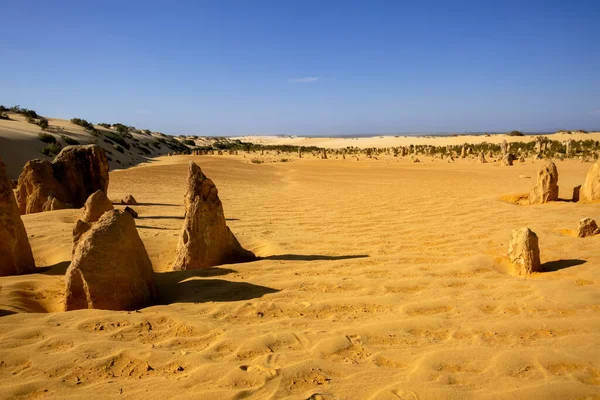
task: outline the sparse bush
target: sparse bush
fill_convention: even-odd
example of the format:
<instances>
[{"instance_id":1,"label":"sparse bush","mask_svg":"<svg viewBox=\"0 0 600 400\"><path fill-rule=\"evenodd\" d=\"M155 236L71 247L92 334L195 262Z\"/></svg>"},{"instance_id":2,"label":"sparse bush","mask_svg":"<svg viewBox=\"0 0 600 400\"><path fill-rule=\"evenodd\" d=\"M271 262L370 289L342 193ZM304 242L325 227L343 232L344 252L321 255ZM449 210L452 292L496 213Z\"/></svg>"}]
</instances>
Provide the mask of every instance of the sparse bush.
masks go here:
<instances>
[{"instance_id":1,"label":"sparse bush","mask_svg":"<svg viewBox=\"0 0 600 400\"><path fill-rule=\"evenodd\" d=\"M254 159L251 159L251 163L256 164L262 164L265 162L261 160L256 158L252 158Z\"/></svg>"},{"instance_id":2,"label":"sparse bush","mask_svg":"<svg viewBox=\"0 0 600 400\"><path fill-rule=\"evenodd\" d=\"M41 152L46 155L51 157L52 156L56 155L61 152L62 147L60 144L56 143L50 143L44 148L43 148Z\"/></svg>"},{"instance_id":3,"label":"sparse bush","mask_svg":"<svg viewBox=\"0 0 600 400\"><path fill-rule=\"evenodd\" d=\"M128 134L129 132L129 128L126 126L120 123L117 123L112 125L112 127L114 127L116 131L123 135Z\"/></svg>"},{"instance_id":4,"label":"sparse bush","mask_svg":"<svg viewBox=\"0 0 600 400\"><path fill-rule=\"evenodd\" d=\"M117 143L123 147L129 150L130 148L130 144L126 142L125 138L117 133L109 131L105 132L104 131L104 136Z\"/></svg>"},{"instance_id":5,"label":"sparse bush","mask_svg":"<svg viewBox=\"0 0 600 400\"><path fill-rule=\"evenodd\" d=\"M64 135L61 136L61 137L64 142L68 144L66 145L79 145L80 143L80 142L74 139Z\"/></svg>"},{"instance_id":6,"label":"sparse bush","mask_svg":"<svg viewBox=\"0 0 600 400\"><path fill-rule=\"evenodd\" d=\"M38 123L38 124L42 130L45 130L49 128L49 121L47 119L43 118L41 118Z\"/></svg>"},{"instance_id":7,"label":"sparse bush","mask_svg":"<svg viewBox=\"0 0 600 400\"><path fill-rule=\"evenodd\" d=\"M151 135L151 131L148 129L146 129L142 132L147 135Z\"/></svg>"},{"instance_id":8,"label":"sparse bush","mask_svg":"<svg viewBox=\"0 0 600 400\"><path fill-rule=\"evenodd\" d=\"M95 129L92 123L89 122L84 119L76 118L72 118L71 121L72 123L83 127L86 129L90 130L94 130Z\"/></svg>"},{"instance_id":9,"label":"sparse bush","mask_svg":"<svg viewBox=\"0 0 600 400\"><path fill-rule=\"evenodd\" d=\"M194 141L190 139L185 139L187 140L183 140L184 145L195 146L195 142Z\"/></svg>"},{"instance_id":10,"label":"sparse bush","mask_svg":"<svg viewBox=\"0 0 600 400\"><path fill-rule=\"evenodd\" d=\"M38 135L38 139L45 143L56 143L56 139L53 135L44 133L39 133Z\"/></svg>"},{"instance_id":11,"label":"sparse bush","mask_svg":"<svg viewBox=\"0 0 600 400\"><path fill-rule=\"evenodd\" d=\"M524 136L524 134L523 133L519 131L514 130L510 132L507 134L510 136Z\"/></svg>"},{"instance_id":12,"label":"sparse bush","mask_svg":"<svg viewBox=\"0 0 600 400\"><path fill-rule=\"evenodd\" d=\"M113 148L117 151L121 153L124 153L124 151L123 147L117 144L116 144L112 146L114 147Z\"/></svg>"},{"instance_id":13,"label":"sparse bush","mask_svg":"<svg viewBox=\"0 0 600 400\"><path fill-rule=\"evenodd\" d=\"M104 123L99 123L98 125L108 129L110 129L111 125L112 124Z\"/></svg>"},{"instance_id":14,"label":"sparse bush","mask_svg":"<svg viewBox=\"0 0 600 400\"><path fill-rule=\"evenodd\" d=\"M284 163L286 162L289 162L290 160L286 158L283 158L278 161Z\"/></svg>"}]
</instances>

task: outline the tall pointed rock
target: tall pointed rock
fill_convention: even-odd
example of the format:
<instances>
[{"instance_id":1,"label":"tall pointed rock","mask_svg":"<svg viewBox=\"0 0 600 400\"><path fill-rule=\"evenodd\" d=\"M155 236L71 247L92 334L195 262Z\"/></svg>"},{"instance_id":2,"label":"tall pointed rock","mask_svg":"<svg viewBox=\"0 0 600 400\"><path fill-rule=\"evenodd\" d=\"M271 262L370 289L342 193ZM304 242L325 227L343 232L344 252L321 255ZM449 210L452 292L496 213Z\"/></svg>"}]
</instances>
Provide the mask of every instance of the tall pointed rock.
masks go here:
<instances>
[{"instance_id":1,"label":"tall pointed rock","mask_svg":"<svg viewBox=\"0 0 600 400\"><path fill-rule=\"evenodd\" d=\"M185 210L185 218L181 235L178 245L176 259L173 266L173 270L181 270L207 268L218 265L256 260L256 256L251 252L243 248L226 225L222 204L218 196L218 191L212 180L206 177L195 163L190 161L187 184L184 200Z\"/></svg>"},{"instance_id":2,"label":"tall pointed rock","mask_svg":"<svg viewBox=\"0 0 600 400\"><path fill-rule=\"evenodd\" d=\"M17 275L35 272L35 264L32 252L24 225L21 219L20 214L13 191L13 183L7 178L5 165L0 158L0 276Z\"/></svg>"}]
</instances>

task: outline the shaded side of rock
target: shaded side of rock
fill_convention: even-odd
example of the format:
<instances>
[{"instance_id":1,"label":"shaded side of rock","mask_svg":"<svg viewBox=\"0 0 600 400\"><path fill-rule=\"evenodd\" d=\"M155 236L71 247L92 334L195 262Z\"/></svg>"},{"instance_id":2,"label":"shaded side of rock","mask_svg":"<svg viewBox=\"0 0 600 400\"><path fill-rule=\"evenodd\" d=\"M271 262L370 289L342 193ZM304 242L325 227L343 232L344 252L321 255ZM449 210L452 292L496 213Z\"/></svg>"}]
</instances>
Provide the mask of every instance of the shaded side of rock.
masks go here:
<instances>
[{"instance_id":1,"label":"shaded side of rock","mask_svg":"<svg viewBox=\"0 0 600 400\"><path fill-rule=\"evenodd\" d=\"M17 200L20 212L26 214L65 208L81 208L89 196L99 189L107 193L108 185L108 162L104 150L96 145L87 145L85 146L66 146L51 163L45 160L32 160L27 163L19 177L17 191Z\"/></svg>"},{"instance_id":2,"label":"shaded side of rock","mask_svg":"<svg viewBox=\"0 0 600 400\"><path fill-rule=\"evenodd\" d=\"M49 197L66 199L68 197L61 183L55 178L52 164L45 160L35 159L27 162L24 167L18 179L17 196L17 201L20 213L25 214L35 213L44 211L44 207L48 208L51 204L47 204Z\"/></svg>"},{"instance_id":3,"label":"shaded side of rock","mask_svg":"<svg viewBox=\"0 0 600 400\"><path fill-rule=\"evenodd\" d=\"M573 187L572 201L574 202L578 202L580 199L580 193L581 185L580 185Z\"/></svg>"},{"instance_id":4,"label":"shaded side of rock","mask_svg":"<svg viewBox=\"0 0 600 400\"><path fill-rule=\"evenodd\" d=\"M517 275L528 275L534 272L542 272L538 239L537 235L527 227L512 231L512 238L509 245L509 255L511 262L514 266L514 270Z\"/></svg>"},{"instance_id":5,"label":"shaded side of rock","mask_svg":"<svg viewBox=\"0 0 600 400\"><path fill-rule=\"evenodd\" d=\"M535 186L529 194L529 204L540 204L558 200L558 194L559 190L558 183L558 172L554 162L550 162L538 169L537 177L537 181Z\"/></svg>"},{"instance_id":6,"label":"shaded side of rock","mask_svg":"<svg viewBox=\"0 0 600 400\"><path fill-rule=\"evenodd\" d=\"M123 211L112 210L105 213L95 225L80 237L71 263L67 270L66 279L65 310L87 309L89 308L115 310L133 310L148 306L156 302L158 295L153 269L149 257L136 229L134 220L129 214Z\"/></svg>"},{"instance_id":7,"label":"shaded side of rock","mask_svg":"<svg viewBox=\"0 0 600 400\"><path fill-rule=\"evenodd\" d=\"M124 211L128 213L134 218L138 218L138 213L132 208L128 206L126 207L125 207Z\"/></svg>"},{"instance_id":8,"label":"shaded side of rock","mask_svg":"<svg viewBox=\"0 0 600 400\"><path fill-rule=\"evenodd\" d=\"M22 221L13 190L13 183L7 179L5 164L0 159L0 276L17 275L35 272L35 264L25 227Z\"/></svg>"},{"instance_id":9,"label":"shaded side of rock","mask_svg":"<svg viewBox=\"0 0 600 400\"><path fill-rule=\"evenodd\" d=\"M219 198L217 189L213 182L203 174L200 168L195 163L190 162L184 202L186 207L185 216L182 233L178 243L176 259L173 266L173 270L180 270L204 268L224 264L251 261L256 259L255 255L241 246L226 224L222 204Z\"/></svg>"},{"instance_id":10,"label":"shaded side of rock","mask_svg":"<svg viewBox=\"0 0 600 400\"><path fill-rule=\"evenodd\" d=\"M98 190L102 190L106 194L108 193L109 175L109 164L104 149L96 145L80 145L76 146L67 146L59 153L52 163L56 179L61 182L70 198L63 202L73 204L74 208L79 208L83 206L90 195Z\"/></svg>"}]
</instances>

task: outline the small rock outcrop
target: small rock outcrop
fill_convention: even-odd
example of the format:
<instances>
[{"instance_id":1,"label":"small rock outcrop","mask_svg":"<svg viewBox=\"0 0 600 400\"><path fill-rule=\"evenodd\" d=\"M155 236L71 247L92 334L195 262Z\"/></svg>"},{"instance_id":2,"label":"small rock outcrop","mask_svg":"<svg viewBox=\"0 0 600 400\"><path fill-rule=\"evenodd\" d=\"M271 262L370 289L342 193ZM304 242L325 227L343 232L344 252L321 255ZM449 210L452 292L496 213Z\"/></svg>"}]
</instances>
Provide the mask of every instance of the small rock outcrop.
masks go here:
<instances>
[{"instance_id":1,"label":"small rock outcrop","mask_svg":"<svg viewBox=\"0 0 600 400\"><path fill-rule=\"evenodd\" d=\"M480 151L478 155L478 162L481 163L487 163L487 161L486 159L483 151Z\"/></svg>"},{"instance_id":2,"label":"small rock outcrop","mask_svg":"<svg viewBox=\"0 0 600 400\"><path fill-rule=\"evenodd\" d=\"M132 208L128 206L126 206L124 210L124 211L128 213L134 218L138 218L138 213Z\"/></svg>"},{"instance_id":3,"label":"small rock outcrop","mask_svg":"<svg viewBox=\"0 0 600 400\"><path fill-rule=\"evenodd\" d=\"M536 184L529 194L529 204L540 204L558 200L558 195L559 191L558 184L558 172L554 162L550 162L542 167L538 170Z\"/></svg>"},{"instance_id":4,"label":"small rock outcrop","mask_svg":"<svg viewBox=\"0 0 600 400\"><path fill-rule=\"evenodd\" d=\"M509 245L509 255L511 262L513 264L515 274L520 275L528 275L534 272L542 272L538 239L537 235L527 227L512 231L512 238Z\"/></svg>"},{"instance_id":5,"label":"small rock outcrop","mask_svg":"<svg viewBox=\"0 0 600 400\"><path fill-rule=\"evenodd\" d=\"M580 220L578 230L578 237L582 238L595 235L600 233L600 229L594 219L589 218L585 218Z\"/></svg>"},{"instance_id":6,"label":"small rock outcrop","mask_svg":"<svg viewBox=\"0 0 600 400\"><path fill-rule=\"evenodd\" d=\"M226 224L222 204L218 196L218 191L212 180L206 177L195 163L190 162L184 201L185 207L185 217L182 234L178 243L176 260L173 265L173 270L181 270L205 268L223 264L256 260L256 256L252 252L244 250Z\"/></svg>"},{"instance_id":7,"label":"small rock outcrop","mask_svg":"<svg viewBox=\"0 0 600 400\"><path fill-rule=\"evenodd\" d=\"M512 166L515 159L515 157L513 154L509 153L508 153L504 155L501 160L501 165L506 166Z\"/></svg>"},{"instance_id":8,"label":"small rock outcrop","mask_svg":"<svg viewBox=\"0 0 600 400\"><path fill-rule=\"evenodd\" d=\"M572 201L575 202L579 202L580 198L580 195L581 185L580 185L573 187Z\"/></svg>"},{"instance_id":9,"label":"small rock outcrop","mask_svg":"<svg viewBox=\"0 0 600 400\"><path fill-rule=\"evenodd\" d=\"M45 160L38 159L27 162L18 180L17 195L17 201L21 214L36 213L61 208L81 208L91 194L99 190L107 192L109 178L108 174L109 166L107 157L103 149L96 145L66 146L51 163Z\"/></svg>"},{"instance_id":10,"label":"small rock outcrop","mask_svg":"<svg viewBox=\"0 0 600 400\"><path fill-rule=\"evenodd\" d=\"M106 212L114 209L112 202L108 199L106 195L102 190L98 190L89 196L84 206L84 210L81 219L84 223L85 222L89 223L98 221L101 216Z\"/></svg>"},{"instance_id":11,"label":"small rock outcrop","mask_svg":"<svg viewBox=\"0 0 600 400\"><path fill-rule=\"evenodd\" d=\"M580 199L583 201L595 201L600 200L600 160L591 167L581 188L580 193Z\"/></svg>"},{"instance_id":12,"label":"small rock outcrop","mask_svg":"<svg viewBox=\"0 0 600 400\"><path fill-rule=\"evenodd\" d=\"M137 201L136 200L133 196L133 195L128 194L130 195L125 196L121 201L121 205L138 205Z\"/></svg>"},{"instance_id":13,"label":"small rock outcrop","mask_svg":"<svg viewBox=\"0 0 600 400\"><path fill-rule=\"evenodd\" d=\"M7 179L5 164L0 159L0 276L17 275L35 272L35 264L25 227L21 219L20 213L14 195L12 182Z\"/></svg>"},{"instance_id":14,"label":"small rock outcrop","mask_svg":"<svg viewBox=\"0 0 600 400\"><path fill-rule=\"evenodd\" d=\"M134 310L151 305L157 300L158 294L151 262L137 231L133 218L127 212L113 210L107 212L86 232L81 235L75 250L71 263L66 272L65 310L87 309Z\"/></svg>"}]
</instances>

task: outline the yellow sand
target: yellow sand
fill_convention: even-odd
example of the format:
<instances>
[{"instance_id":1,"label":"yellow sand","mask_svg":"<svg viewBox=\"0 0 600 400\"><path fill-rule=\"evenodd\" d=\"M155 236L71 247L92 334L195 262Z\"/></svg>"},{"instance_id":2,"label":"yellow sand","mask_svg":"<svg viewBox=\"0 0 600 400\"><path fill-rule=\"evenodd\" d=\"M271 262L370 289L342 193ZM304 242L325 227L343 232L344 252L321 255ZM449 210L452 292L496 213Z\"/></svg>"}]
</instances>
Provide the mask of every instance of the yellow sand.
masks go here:
<instances>
[{"instance_id":1,"label":"yellow sand","mask_svg":"<svg viewBox=\"0 0 600 400\"><path fill-rule=\"evenodd\" d=\"M65 313L61 311L65 269L69 262L72 226L80 211L64 210L23 216L38 267L51 267L35 275L0 278L0 392L0 398L282 399L600 399L600 235L582 240L572 235L582 217L600 218L600 204L555 203L538 206L519 206L500 201L502 195L525 193L533 186L539 163L530 161L510 167L459 159L454 165L421 156L422 164L388 156L377 159L304 159L258 165L241 156L167 156L148 165L110 173L109 197L115 202L130 192L139 200L137 226L154 266L163 304L133 312L86 310ZM189 159L196 161L218 186L228 224L243 245L265 259L253 263L226 265L206 270L169 272L182 223L184 183ZM511 229L528 226L539 235L542 261L548 272L525 278L511 276L507 253ZM581 184L591 164L558 161L560 198L570 198L573 185ZM265 154L264 160L277 160L275 154Z\"/></svg>"}]
</instances>

